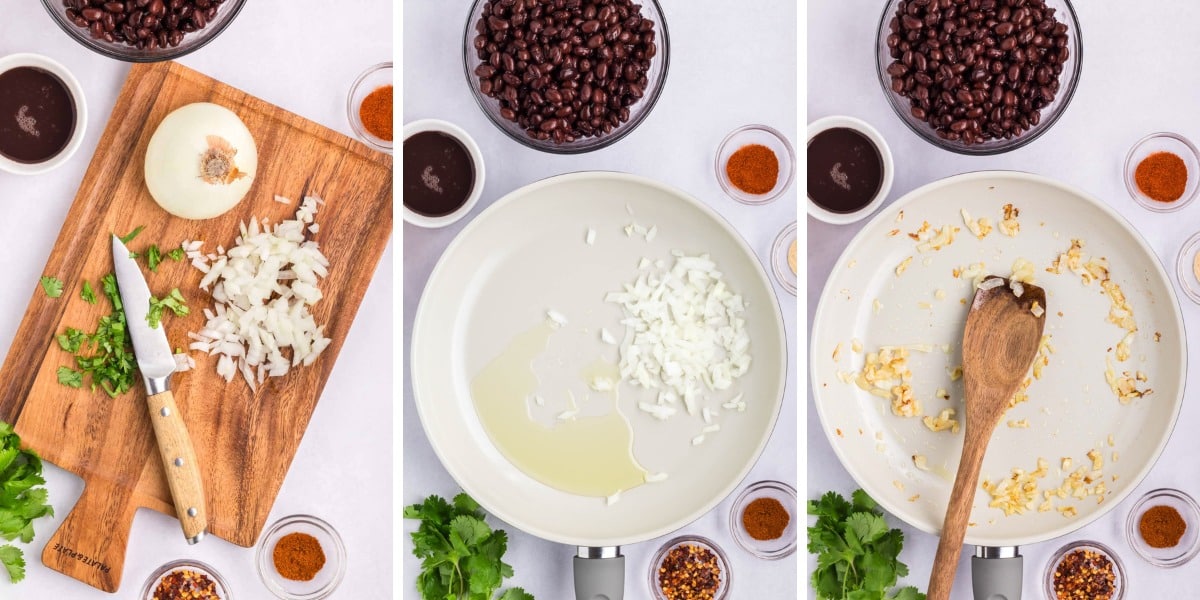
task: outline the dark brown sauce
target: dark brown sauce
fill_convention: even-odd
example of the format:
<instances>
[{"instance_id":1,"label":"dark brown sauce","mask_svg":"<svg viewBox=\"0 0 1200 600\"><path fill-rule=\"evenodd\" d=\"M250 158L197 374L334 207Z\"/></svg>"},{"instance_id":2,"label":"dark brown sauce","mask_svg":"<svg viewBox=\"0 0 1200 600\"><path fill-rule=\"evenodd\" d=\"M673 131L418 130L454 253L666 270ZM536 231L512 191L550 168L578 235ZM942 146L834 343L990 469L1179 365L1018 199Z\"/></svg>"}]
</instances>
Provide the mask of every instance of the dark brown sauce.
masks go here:
<instances>
[{"instance_id":1,"label":"dark brown sauce","mask_svg":"<svg viewBox=\"0 0 1200 600\"><path fill-rule=\"evenodd\" d=\"M465 204L472 190L475 180L475 166L467 149L456 138L440 132L421 132L405 139L403 153L403 204L416 213L429 217L441 217L452 213Z\"/></svg>"},{"instance_id":2,"label":"dark brown sauce","mask_svg":"<svg viewBox=\"0 0 1200 600\"><path fill-rule=\"evenodd\" d=\"M75 103L65 84L55 74L33 67L16 67L0 74L0 155L19 163L32 164L44 162L59 154L67 145L75 129L77 117Z\"/></svg>"},{"instance_id":3,"label":"dark brown sauce","mask_svg":"<svg viewBox=\"0 0 1200 600\"><path fill-rule=\"evenodd\" d=\"M882 183L883 167L880 151L867 137L856 131L848 128L833 128L817 134L808 144L808 197L818 205L833 213L845 214L854 212L866 206L878 192Z\"/></svg>"}]
</instances>

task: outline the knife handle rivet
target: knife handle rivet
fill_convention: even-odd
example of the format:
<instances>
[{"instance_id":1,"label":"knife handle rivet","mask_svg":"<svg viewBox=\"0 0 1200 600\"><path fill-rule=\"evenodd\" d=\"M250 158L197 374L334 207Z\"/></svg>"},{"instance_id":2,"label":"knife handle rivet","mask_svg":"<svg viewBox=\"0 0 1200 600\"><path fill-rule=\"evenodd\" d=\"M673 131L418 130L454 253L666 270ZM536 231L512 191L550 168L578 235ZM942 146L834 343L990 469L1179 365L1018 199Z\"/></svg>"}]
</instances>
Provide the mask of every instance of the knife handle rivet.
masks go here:
<instances>
[{"instance_id":1,"label":"knife handle rivet","mask_svg":"<svg viewBox=\"0 0 1200 600\"><path fill-rule=\"evenodd\" d=\"M180 457L176 457L174 461L174 465L177 467L182 467L184 464L184 459Z\"/></svg>"},{"instance_id":2,"label":"knife handle rivet","mask_svg":"<svg viewBox=\"0 0 1200 600\"><path fill-rule=\"evenodd\" d=\"M187 509L187 515L190 517L195 517L198 513L197 509L195 507L191 507Z\"/></svg>"},{"instance_id":3,"label":"knife handle rivet","mask_svg":"<svg viewBox=\"0 0 1200 600\"><path fill-rule=\"evenodd\" d=\"M163 407L160 411L160 415L164 417L168 417L171 413L169 408L167 407Z\"/></svg>"}]
</instances>

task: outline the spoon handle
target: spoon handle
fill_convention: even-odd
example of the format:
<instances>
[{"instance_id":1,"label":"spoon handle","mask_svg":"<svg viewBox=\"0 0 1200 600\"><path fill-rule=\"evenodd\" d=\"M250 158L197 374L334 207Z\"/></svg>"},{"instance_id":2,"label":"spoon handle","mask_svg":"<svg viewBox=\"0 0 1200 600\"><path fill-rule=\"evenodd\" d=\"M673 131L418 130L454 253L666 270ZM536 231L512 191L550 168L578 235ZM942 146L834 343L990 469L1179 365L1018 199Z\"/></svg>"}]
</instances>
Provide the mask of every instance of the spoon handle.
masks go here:
<instances>
[{"instance_id":1,"label":"spoon handle","mask_svg":"<svg viewBox=\"0 0 1200 600\"><path fill-rule=\"evenodd\" d=\"M983 460L991 430L980 427L967 427L963 450L944 521L927 591L927 600L948 600L953 585Z\"/></svg>"}]
</instances>

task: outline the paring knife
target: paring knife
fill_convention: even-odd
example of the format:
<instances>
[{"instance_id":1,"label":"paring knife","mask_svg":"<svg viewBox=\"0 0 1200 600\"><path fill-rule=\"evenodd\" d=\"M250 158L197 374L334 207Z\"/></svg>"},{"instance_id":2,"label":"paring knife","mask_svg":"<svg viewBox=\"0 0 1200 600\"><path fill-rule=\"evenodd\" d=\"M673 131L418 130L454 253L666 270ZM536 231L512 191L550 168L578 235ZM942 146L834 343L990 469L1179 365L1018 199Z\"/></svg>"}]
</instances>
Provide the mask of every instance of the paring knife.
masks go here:
<instances>
[{"instance_id":1,"label":"paring knife","mask_svg":"<svg viewBox=\"0 0 1200 600\"><path fill-rule=\"evenodd\" d=\"M150 307L151 293L140 268L120 239L115 234L112 238L113 259L119 291L136 360L147 390L150 417L176 512L188 543L195 544L205 537L207 526L206 504L200 471L187 429L169 388L170 378L177 366L162 324L152 329L146 319Z\"/></svg>"}]
</instances>

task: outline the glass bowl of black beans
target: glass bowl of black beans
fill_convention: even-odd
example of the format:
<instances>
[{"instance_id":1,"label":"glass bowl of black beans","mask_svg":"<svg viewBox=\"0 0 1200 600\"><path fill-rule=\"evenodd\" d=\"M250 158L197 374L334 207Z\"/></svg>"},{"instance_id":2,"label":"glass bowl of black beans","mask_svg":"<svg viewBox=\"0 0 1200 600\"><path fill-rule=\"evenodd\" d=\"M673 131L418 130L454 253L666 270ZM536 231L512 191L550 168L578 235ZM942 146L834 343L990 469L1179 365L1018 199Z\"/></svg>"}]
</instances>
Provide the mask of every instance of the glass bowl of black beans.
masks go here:
<instances>
[{"instance_id":1,"label":"glass bowl of black beans","mask_svg":"<svg viewBox=\"0 0 1200 600\"><path fill-rule=\"evenodd\" d=\"M585 153L611 145L633 131L650 114L660 95L669 67L669 40L666 22L657 0L648 0L639 5L627 0L476 0L472 6L464 29L463 54L465 76L477 103L490 120L509 137L531 148L557 154Z\"/></svg>"},{"instance_id":2,"label":"glass bowl of black beans","mask_svg":"<svg viewBox=\"0 0 1200 600\"><path fill-rule=\"evenodd\" d=\"M43 0L44 6L61 29L85 47L107 57L129 62L155 62L179 58L203 47L222 33L241 11L246 0Z\"/></svg>"},{"instance_id":3,"label":"glass bowl of black beans","mask_svg":"<svg viewBox=\"0 0 1200 600\"><path fill-rule=\"evenodd\" d=\"M1010 151L1034 141L1052 127L1069 105L1078 83L1082 61L1082 42L1076 14L1069 0L889 0L883 12L878 29L876 55L879 81L893 109L907 126L925 140L950 151L971 155L991 155Z\"/></svg>"}]
</instances>

